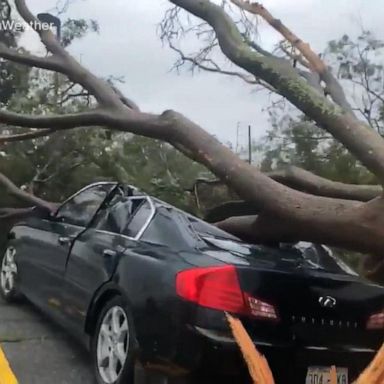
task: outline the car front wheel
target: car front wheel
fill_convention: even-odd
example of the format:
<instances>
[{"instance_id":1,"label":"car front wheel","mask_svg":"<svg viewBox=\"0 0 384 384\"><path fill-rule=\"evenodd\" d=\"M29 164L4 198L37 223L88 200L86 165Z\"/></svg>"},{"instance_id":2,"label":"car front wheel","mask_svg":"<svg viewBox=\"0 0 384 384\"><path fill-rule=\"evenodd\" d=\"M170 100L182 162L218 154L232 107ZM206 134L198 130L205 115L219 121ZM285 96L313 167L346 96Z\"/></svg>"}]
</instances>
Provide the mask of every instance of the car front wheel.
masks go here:
<instances>
[{"instance_id":1,"label":"car front wheel","mask_svg":"<svg viewBox=\"0 0 384 384\"><path fill-rule=\"evenodd\" d=\"M94 336L92 342L92 351L94 363L96 379L99 384L133 384L134 358L134 340L135 340L132 321L127 305L121 297L117 296L108 302L104 307L99 315Z\"/></svg>"},{"instance_id":2,"label":"car front wheel","mask_svg":"<svg viewBox=\"0 0 384 384\"><path fill-rule=\"evenodd\" d=\"M0 277L0 291L1 295L7 302L11 302L16 300L19 296L18 285L18 270L16 262L16 250L13 246L9 246L6 250L1 260Z\"/></svg>"}]
</instances>

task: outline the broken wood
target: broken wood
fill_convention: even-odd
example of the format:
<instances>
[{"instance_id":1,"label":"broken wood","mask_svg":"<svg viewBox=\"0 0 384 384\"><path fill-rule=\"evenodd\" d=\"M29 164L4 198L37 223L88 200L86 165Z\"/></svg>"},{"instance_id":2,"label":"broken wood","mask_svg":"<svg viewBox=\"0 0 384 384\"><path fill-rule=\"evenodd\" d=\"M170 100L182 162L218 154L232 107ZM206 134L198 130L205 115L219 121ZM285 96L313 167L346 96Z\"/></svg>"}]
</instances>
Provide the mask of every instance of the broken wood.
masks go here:
<instances>
[{"instance_id":1,"label":"broken wood","mask_svg":"<svg viewBox=\"0 0 384 384\"><path fill-rule=\"evenodd\" d=\"M272 372L265 357L259 352L239 319L235 318L229 314L226 314L232 333L240 349L248 368L249 372L254 384L275 384ZM354 384L384 384L384 343L383 345L372 362L360 376L358 380ZM337 384L337 376L336 367L332 365L330 372L330 384ZM285 383L288 384L295 384L293 383Z\"/></svg>"}]
</instances>

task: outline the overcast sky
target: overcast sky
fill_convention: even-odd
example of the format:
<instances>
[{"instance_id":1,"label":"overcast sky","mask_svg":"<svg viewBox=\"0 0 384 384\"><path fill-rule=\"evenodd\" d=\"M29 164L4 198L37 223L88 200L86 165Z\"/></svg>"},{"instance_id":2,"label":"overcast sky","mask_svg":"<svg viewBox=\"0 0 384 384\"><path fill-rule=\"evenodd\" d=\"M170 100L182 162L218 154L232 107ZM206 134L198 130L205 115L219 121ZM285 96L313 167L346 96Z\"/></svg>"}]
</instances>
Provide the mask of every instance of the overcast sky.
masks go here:
<instances>
[{"instance_id":1,"label":"overcast sky","mask_svg":"<svg viewBox=\"0 0 384 384\"><path fill-rule=\"evenodd\" d=\"M64 17L91 18L97 20L100 26L100 35L90 35L71 47L71 52L96 74L105 77L111 75L125 77L125 83L119 86L127 96L133 99L147 112L159 112L171 108L183 113L223 140L236 142L236 125L240 123L240 143L246 143L246 127L249 123L253 128L253 137L260 137L268 127L266 115L262 111L268 104L267 94L252 93L252 88L239 80L226 78L215 74L199 73L193 77L186 71L179 74L169 71L176 57L167 47L163 47L157 33L156 28L168 4L166 0L76 0ZM379 38L384 36L382 2L377 0L297 0L290 2L283 0L266 0L262 3L277 17L281 19L303 39L309 42L316 51L321 52L329 40L338 38L344 33L355 35L361 30L361 26L376 33ZM35 13L51 10L58 0L27 0L27 3ZM272 46L278 36L267 26L261 26L260 31L261 41L265 47ZM37 41L28 38L28 48L39 49Z\"/></svg>"}]
</instances>

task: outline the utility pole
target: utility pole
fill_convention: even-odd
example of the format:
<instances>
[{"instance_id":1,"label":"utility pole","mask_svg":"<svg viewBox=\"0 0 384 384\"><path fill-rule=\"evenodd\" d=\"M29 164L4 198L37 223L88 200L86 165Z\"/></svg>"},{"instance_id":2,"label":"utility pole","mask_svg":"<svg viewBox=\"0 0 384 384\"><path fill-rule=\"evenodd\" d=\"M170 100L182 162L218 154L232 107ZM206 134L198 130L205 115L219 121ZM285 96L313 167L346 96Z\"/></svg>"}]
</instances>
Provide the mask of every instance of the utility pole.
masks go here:
<instances>
[{"instance_id":1,"label":"utility pole","mask_svg":"<svg viewBox=\"0 0 384 384\"><path fill-rule=\"evenodd\" d=\"M250 165L252 162L252 144L251 129L251 125L249 125L248 128L248 159Z\"/></svg>"}]
</instances>

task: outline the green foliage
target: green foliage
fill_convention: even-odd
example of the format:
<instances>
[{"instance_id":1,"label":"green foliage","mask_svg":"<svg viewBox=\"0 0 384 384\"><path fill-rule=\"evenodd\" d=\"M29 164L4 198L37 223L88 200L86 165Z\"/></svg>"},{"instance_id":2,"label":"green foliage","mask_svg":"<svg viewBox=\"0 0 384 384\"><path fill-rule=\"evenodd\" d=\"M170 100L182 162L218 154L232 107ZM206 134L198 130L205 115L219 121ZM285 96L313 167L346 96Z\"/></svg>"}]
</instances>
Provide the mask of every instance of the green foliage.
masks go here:
<instances>
[{"instance_id":1,"label":"green foliage","mask_svg":"<svg viewBox=\"0 0 384 384\"><path fill-rule=\"evenodd\" d=\"M66 47L70 45L74 41L82 38L90 32L94 32L99 33L99 26L96 20L75 19L69 19L65 21L62 27L63 29L62 37L61 41L63 46Z\"/></svg>"},{"instance_id":2,"label":"green foliage","mask_svg":"<svg viewBox=\"0 0 384 384\"><path fill-rule=\"evenodd\" d=\"M364 31L354 40L345 35L337 41L334 40L329 43L325 53L325 58L334 69L338 76L345 86L356 110L367 122L371 127L377 130L380 134L384 134L383 114L384 94L384 69L383 65L384 53L384 42L378 39L369 31Z\"/></svg>"},{"instance_id":3,"label":"green foliage","mask_svg":"<svg viewBox=\"0 0 384 384\"><path fill-rule=\"evenodd\" d=\"M114 180L125 182L189 211L193 211L195 206L187 190L204 170L202 166L191 161L169 145L158 141L121 133L116 133L96 127L58 132L48 137L26 141L10 143L0 147L0 171L11 178L16 184L50 201L61 201L85 185L100 180ZM77 112L93 106L96 102L80 86L70 83L65 76L38 69L27 69L22 66L24 77L13 77L10 83L15 91L6 102L8 109L19 113L34 114L66 113ZM69 19L62 24L62 42L66 46L90 32L98 32L98 24L93 21ZM20 206L20 202L6 195L0 187L1 206ZM23 129L1 126L1 134L22 133ZM113 83L114 78L107 79ZM12 70L16 67L11 63Z\"/></svg>"},{"instance_id":4,"label":"green foliage","mask_svg":"<svg viewBox=\"0 0 384 384\"><path fill-rule=\"evenodd\" d=\"M264 155L261 166L263 171L268 171L272 169L279 168L287 164L292 164L310 171L318 175L332 180L336 180L348 183L365 184L374 184L377 182L374 176L370 173L346 150L344 146L325 133L316 126L302 118L298 118L294 119L286 115L283 119L278 120L278 124L268 134L263 145Z\"/></svg>"},{"instance_id":5,"label":"green foliage","mask_svg":"<svg viewBox=\"0 0 384 384\"><path fill-rule=\"evenodd\" d=\"M194 204L190 194L186 192L191 186L196 178L200 176L204 169L201 165L193 162L167 144L147 138L123 134L114 134L110 138L104 130L96 127L75 131L55 134L46 139L41 139L17 143L7 146L6 154L0 163L0 172L10 176L17 185L29 188L33 185L34 193L50 201L60 201L85 185L92 182L103 180L115 180L133 185L144 191L183 209L194 211ZM3 198L1 204L4 206L17 203Z\"/></svg>"},{"instance_id":6,"label":"green foliage","mask_svg":"<svg viewBox=\"0 0 384 384\"><path fill-rule=\"evenodd\" d=\"M185 191L191 187L195 179L201 175L205 170L200 164L193 162L169 145L163 142L142 137L118 133L111 138L109 145L103 148L98 147L98 154L94 153L93 162L99 166L99 168L116 180L137 186L140 189L159 198L186 210L193 210L194 205L189 194Z\"/></svg>"}]
</instances>

